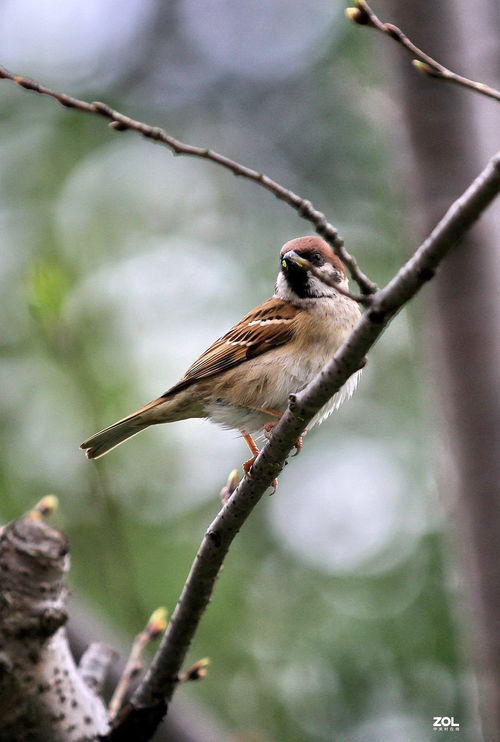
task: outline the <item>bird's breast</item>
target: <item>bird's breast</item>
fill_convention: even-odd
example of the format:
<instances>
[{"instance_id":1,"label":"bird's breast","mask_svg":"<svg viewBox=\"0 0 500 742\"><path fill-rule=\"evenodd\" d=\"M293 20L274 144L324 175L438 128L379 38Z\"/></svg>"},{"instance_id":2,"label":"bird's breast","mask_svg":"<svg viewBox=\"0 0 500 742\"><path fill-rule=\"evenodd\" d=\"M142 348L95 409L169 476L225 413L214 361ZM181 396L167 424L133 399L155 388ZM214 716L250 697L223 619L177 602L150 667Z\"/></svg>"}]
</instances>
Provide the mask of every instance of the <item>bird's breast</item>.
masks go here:
<instances>
[{"instance_id":1,"label":"bird's breast","mask_svg":"<svg viewBox=\"0 0 500 742\"><path fill-rule=\"evenodd\" d=\"M312 312L302 313L301 322L290 341L243 363L221 374L211 389L210 399L206 403L207 416L226 427L244 429L249 432L257 431L273 418L260 411L267 409L282 411L286 409L290 394L300 391L317 375L326 363L330 360L351 331L360 314L358 306L351 300L341 297L337 300L317 301Z\"/></svg>"}]
</instances>

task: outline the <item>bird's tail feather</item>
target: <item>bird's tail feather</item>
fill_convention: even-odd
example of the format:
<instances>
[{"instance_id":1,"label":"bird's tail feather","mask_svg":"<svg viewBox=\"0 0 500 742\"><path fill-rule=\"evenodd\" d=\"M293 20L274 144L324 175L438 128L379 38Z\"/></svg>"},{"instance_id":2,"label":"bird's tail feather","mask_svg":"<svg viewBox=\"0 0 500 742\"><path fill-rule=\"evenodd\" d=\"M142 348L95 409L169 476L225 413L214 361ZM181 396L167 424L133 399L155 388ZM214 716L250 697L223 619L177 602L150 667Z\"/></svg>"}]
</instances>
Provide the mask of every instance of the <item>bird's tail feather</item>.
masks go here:
<instances>
[{"instance_id":1,"label":"bird's tail feather","mask_svg":"<svg viewBox=\"0 0 500 742\"><path fill-rule=\"evenodd\" d=\"M91 459L95 459L100 457L107 453L126 440L130 438L149 426L149 424L140 422L132 417L118 422L100 431L83 442L80 447L85 450L87 458Z\"/></svg>"},{"instance_id":2,"label":"bird's tail feather","mask_svg":"<svg viewBox=\"0 0 500 742\"><path fill-rule=\"evenodd\" d=\"M98 458L107 453L126 440L134 436L151 425L154 421L145 419L145 413L165 402L164 398L160 397L152 401L138 410L95 434L83 442L80 447L85 450L87 458L91 459Z\"/></svg>"}]
</instances>

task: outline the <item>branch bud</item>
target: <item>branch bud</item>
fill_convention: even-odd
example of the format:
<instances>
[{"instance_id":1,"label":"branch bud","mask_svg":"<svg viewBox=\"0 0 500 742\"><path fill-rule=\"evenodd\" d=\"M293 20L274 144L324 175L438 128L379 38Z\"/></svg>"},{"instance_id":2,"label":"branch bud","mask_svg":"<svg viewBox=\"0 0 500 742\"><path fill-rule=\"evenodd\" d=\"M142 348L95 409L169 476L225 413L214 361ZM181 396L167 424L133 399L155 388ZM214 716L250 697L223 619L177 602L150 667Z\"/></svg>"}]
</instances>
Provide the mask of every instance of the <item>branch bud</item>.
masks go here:
<instances>
[{"instance_id":1,"label":"branch bud","mask_svg":"<svg viewBox=\"0 0 500 742\"><path fill-rule=\"evenodd\" d=\"M347 19L359 25L373 25L369 15L362 3L357 0L356 3L356 7L350 7L345 9L345 15Z\"/></svg>"},{"instance_id":2,"label":"branch bud","mask_svg":"<svg viewBox=\"0 0 500 742\"><path fill-rule=\"evenodd\" d=\"M160 607L154 611L150 618L146 627L146 632L150 641L164 632L167 626L167 620L168 612L165 607Z\"/></svg>"},{"instance_id":3,"label":"branch bud","mask_svg":"<svg viewBox=\"0 0 500 742\"><path fill-rule=\"evenodd\" d=\"M234 469L230 473L227 481L223 488L221 489L220 494L221 499L224 504L229 500L236 488L238 484L239 480L239 475L238 470Z\"/></svg>"},{"instance_id":4,"label":"branch bud","mask_svg":"<svg viewBox=\"0 0 500 742\"><path fill-rule=\"evenodd\" d=\"M415 59L412 60L412 64L420 73L425 74L431 76L438 76L436 70L428 64L419 60Z\"/></svg>"},{"instance_id":5,"label":"branch bud","mask_svg":"<svg viewBox=\"0 0 500 742\"><path fill-rule=\"evenodd\" d=\"M32 510L27 512L27 517L33 520L40 520L53 514L58 508L59 503L58 499L55 495L51 494L43 497L35 506Z\"/></svg>"},{"instance_id":6,"label":"branch bud","mask_svg":"<svg viewBox=\"0 0 500 742\"><path fill-rule=\"evenodd\" d=\"M205 677L207 673L207 669L210 663L210 658L207 657L200 660L195 663L185 672L179 675L179 682L195 681L201 679Z\"/></svg>"}]
</instances>

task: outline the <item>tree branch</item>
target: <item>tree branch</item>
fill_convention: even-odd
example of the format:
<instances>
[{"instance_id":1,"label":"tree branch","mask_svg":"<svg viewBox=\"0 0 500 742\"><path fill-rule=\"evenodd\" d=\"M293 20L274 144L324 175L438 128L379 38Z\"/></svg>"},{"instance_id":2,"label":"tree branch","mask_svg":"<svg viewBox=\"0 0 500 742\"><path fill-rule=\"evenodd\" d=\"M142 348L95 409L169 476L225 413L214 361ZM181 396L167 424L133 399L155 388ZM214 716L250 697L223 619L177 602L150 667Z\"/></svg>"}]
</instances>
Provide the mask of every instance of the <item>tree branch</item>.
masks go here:
<instances>
[{"instance_id":1,"label":"tree branch","mask_svg":"<svg viewBox=\"0 0 500 742\"><path fill-rule=\"evenodd\" d=\"M122 674L116 686L109 704L109 715L112 720L119 712L126 694L130 691L131 683L135 679L142 669L142 656L146 648L150 642L164 632L167 624L166 618L168 613L163 607L156 610L150 618L145 628L135 638L129 656Z\"/></svg>"},{"instance_id":2,"label":"tree branch","mask_svg":"<svg viewBox=\"0 0 500 742\"><path fill-rule=\"evenodd\" d=\"M390 37L399 44L414 58L413 64L419 71L436 78L450 82L496 100L500 102L500 91L493 88L483 83L474 81L459 75L435 60L416 46L398 27L392 24L382 22L374 12L366 0L356 0L356 7L346 8L346 16L355 23L373 28Z\"/></svg>"},{"instance_id":3,"label":"tree branch","mask_svg":"<svg viewBox=\"0 0 500 742\"><path fill-rule=\"evenodd\" d=\"M162 129L131 118L113 109L103 102L87 102L65 94L54 91L28 78L15 75L0 65L0 79L9 80L23 88L54 99L65 107L106 118L110 121L109 126L116 131L132 130L167 147L176 155L182 155L205 159L231 171L235 176L239 176L258 184L292 207L301 217L313 225L317 233L327 241L347 267L363 294L373 294L378 288L359 267L355 259L346 249L335 227L327 221L326 216L309 201L283 186L266 175L241 164L208 148L204 148L181 142Z\"/></svg>"},{"instance_id":4,"label":"tree branch","mask_svg":"<svg viewBox=\"0 0 500 742\"><path fill-rule=\"evenodd\" d=\"M118 716L113 729L106 739L110 742L121 742L133 738L137 742L148 741L164 713L177 685L180 669L202 616L210 601L217 577L232 541L273 480L280 472L297 439L317 412L342 386L351 375L360 368L366 355L396 314L433 275L440 262L500 192L500 153L498 153L460 198L453 204L431 234L389 283L372 297L372 301L347 340L315 379L301 392L291 397L289 407L273 431L271 439L258 456L252 468L252 479L243 479L207 530L192 566L181 595L159 649L148 672L129 702Z\"/></svg>"}]
</instances>

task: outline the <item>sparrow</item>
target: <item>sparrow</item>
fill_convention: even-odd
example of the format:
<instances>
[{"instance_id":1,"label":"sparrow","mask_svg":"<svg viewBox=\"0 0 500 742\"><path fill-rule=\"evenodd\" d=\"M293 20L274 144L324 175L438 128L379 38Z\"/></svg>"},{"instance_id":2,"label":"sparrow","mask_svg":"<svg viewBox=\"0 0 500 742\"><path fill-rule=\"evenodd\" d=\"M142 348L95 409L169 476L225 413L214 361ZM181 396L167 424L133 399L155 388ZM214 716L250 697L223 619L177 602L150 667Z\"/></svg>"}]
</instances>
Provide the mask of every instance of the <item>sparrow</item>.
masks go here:
<instances>
[{"instance_id":1,"label":"sparrow","mask_svg":"<svg viewBox=\"0 0 500 742\"><path fill-rule=\"evenodd\" d=\"M299 392L314 378L350 333L360 316L358 303L343 293L349 285L343 264L328 244L317 236L305 236L287 241L280 250L280 268L273 296L250 311L224 335L213 343L188 369L183 377L162 395L131 414L85 440L81 445L89 459L96 459L151 425L193 418L206 418L227 428L239 430L253 456L242 466L248 475L259 450L254 438L255 434L267 436L287 408L290 394ZM360 374L358 370L311 421L311 426L324 420L355 392ZM300 259L305 259L316 268L314 276Z\"/></svg>"}]
</instances>

